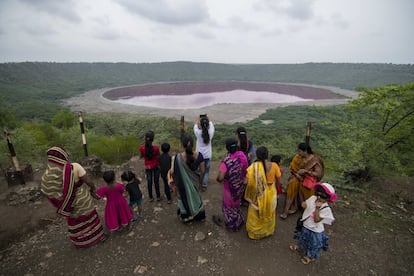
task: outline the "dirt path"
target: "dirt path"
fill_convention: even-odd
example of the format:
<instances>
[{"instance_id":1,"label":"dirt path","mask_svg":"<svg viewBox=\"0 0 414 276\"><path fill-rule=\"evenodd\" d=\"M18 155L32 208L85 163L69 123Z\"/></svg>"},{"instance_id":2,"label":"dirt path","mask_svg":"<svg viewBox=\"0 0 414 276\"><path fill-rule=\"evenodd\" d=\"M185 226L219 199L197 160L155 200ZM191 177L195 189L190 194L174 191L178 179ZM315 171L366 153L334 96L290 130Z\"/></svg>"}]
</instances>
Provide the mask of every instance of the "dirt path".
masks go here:
<instances>
[{"instance_id":1,"label":"dirt path","mask_svg":"<svg viewBox=\"0 0 414 276\"><path fill-rule=\"evenodd\" d=\"M372 194L352 194L339 190L340 199L333 207L337 222L326 230L330 238L330 251L322 254L321 259L307 266L300 263L298 255L287 248L292 241L296 215L284 221L277 219L276 231L272 237L257 241L248 240L245 229L238 233L231 233L213 223L211 219L212 214L221 214L221 186L213 180L217 173L218 163L213 161L209 189L202 194L208 218L205 222L183 225L176 217L176 208L174 204L170 205L165 201L150 203L144 198L143 203L145 219L134 224L132 231L113 234L106 242L84 250L73 248L66 236L67 228L63 220L55 217L48 202L43 198L36 202L15 206L6 211L12 215L6 216L4 212L8 198L2 197L0 214L3 222L8 225L12 225L17 233L26 222L19 220L31 208L38 216L37 220L48 221L47 225L41 224L33 227L32 231L11 242L0 253L0 275L204 275L410 275L414 267L414 244L413 239L414 220L412 203L414 198L413 180L396 179L377 186ZM99 213L103 212L104 202L98 202ZM278 211L283 207L283 197L278 204ZM135 164L136 169L142 168L141 161ZM146 195L145 185L141 185L144 195ZM201 240L194 239L201 235L206 238ZM2 225L1 232L9 231Z\"/></svg>"}]
</instances>

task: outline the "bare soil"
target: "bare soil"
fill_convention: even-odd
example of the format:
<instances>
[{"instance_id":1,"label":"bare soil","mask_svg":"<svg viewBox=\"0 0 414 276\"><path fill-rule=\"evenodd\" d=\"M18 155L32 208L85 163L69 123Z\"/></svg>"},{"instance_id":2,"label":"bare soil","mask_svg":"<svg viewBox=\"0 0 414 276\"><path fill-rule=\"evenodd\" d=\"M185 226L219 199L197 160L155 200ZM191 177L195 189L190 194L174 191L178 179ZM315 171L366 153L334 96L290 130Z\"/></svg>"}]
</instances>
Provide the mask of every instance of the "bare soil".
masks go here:
<instances>
[{"instance_id":1,"label":"bare soil","mask_svg":"<svg viewBox=\"0 0 414 276\"><path fill-rule=\"evenodd\" d=\"M254 242L248 238L245 229L237 233L229 232L213 223L211 219L212 214L221 214L221 202L222 186L214 181L219 164L213 161L208 190L202 194L208 218L205 222L201 222L183 225L176 216L176 206L167 204L166 200L151 203L147 201L146 184L141 185L144 196L143 204L145 219L134 223L132 230L114 234L105 242L88 249L75 249L68 240L66 224L63 219L56 217L54 210L45 198L40 198L34 202L29 201L10 207L10 194L23 188L19 186L4 190L0 197L1 239L0 263L0 275L189 275L411 275L414 268L414 180L410 178L376 179L362 188L367 189L368 193L355 193L343 190L338 190L340 200L332 206L336 220L333 226L326 228L330 241L329 252L324 252L319 260L306 266L300 262L300 256L288 248L293 241L293 233L297 214L282 221L278 216L274 236ZM129 165L143 178L142 161L134 159ZM103 215L104 201L97 202L98 212ZM279 214L284 203L283 195L279 200L277 209ZM27 185L34 188L38 185L37 181ZM43 171L36 174L37 180ZM5 187L4 179L0 186ZM244 214L247 209L243 207Z\"/></svg>"}]
</instances>

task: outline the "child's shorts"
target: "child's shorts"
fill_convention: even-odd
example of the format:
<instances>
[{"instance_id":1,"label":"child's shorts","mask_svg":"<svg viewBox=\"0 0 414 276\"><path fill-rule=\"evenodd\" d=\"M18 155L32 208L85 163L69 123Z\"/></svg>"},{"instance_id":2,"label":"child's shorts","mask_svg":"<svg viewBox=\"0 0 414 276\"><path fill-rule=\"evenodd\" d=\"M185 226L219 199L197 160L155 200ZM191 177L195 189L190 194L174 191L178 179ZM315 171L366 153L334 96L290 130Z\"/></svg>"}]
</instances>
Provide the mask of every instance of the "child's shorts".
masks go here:
<instances>
[{"instance_id":1,"label":"child's shorts","mask_svg":"<svg viewBox=\"0 0 414 276\"><path fill-rule=\"evenodd\" d=\"M131 207L135 205L141 206L142 200L143 199L139 199L134 201L129 201L129 206Z\"/></svg>"}]
</instances>

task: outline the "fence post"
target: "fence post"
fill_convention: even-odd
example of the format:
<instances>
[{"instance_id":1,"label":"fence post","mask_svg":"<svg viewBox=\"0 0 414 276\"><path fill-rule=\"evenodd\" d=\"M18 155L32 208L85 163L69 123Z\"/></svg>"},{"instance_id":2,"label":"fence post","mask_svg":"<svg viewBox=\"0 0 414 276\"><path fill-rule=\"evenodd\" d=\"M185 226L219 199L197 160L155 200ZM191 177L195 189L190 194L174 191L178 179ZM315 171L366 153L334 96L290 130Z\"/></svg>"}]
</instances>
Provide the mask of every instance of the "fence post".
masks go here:
<instances>
[{"instance_id":1,"label":"fence post","mask_svg":"<svg viewBox=\"0 0 414 276\"><path fill-rule=\"evenodd\" d=\"M80 126L81 134L83 147L85 156L88 157L88 153L87 146L86 137L85 133L83 119L81 110L80 112L79 110L78 115Z\"/></svg>"},{"instance_id":2,"label":"fence post","mask_svg":"<svg viewBox=\"0 0 414 276\"><path fill-rule=\"evenodd\" d=\"M308 147L310 144L310 140L311 132L312 124L311 122L307 122L306 131L305 142Z\"/></svg>"}]
</instances>

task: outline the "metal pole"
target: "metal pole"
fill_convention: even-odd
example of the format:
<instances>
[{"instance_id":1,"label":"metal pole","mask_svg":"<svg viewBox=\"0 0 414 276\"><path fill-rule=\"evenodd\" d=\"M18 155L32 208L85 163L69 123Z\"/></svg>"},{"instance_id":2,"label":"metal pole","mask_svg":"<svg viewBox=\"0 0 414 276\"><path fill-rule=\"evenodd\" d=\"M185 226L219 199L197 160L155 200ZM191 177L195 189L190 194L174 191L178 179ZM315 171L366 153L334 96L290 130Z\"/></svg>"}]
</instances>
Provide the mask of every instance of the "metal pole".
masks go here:
<instances>
[{"instance_id":1,"label":"metal pole","mask_svg":"<svg viewBox=\"0 0 414 276\"><path fill-rule=\"evenodd\" d=\"M86 137L85 133L83 119L82 114L83 113L79 111L78 114L78 118L79 118L81 134L83 147L85 156L88 157L88 153L87 146Z\"/></svg>"},{"instance_id":2,"label":"metal pole","mask_svg":"<svg viewBox=\"0 0 414 276\"><path fill-rule=\"evenodd\" d=\"M21 170L19 163L17 159L16 153L10 137L10 135L6 127L3 131L5 136L11 157L14 168L16 172L20 172Z\"/></svg>"},{"instance_id":3,"label":"metal pole","mask_svg":"<svg viewBox=\"0 0 414 276\"><path fill-rule=\"evenodd\" d=\"M311 122L307 122L306 130L306 134L305 141L306 145L310 145L310 140L311 132L312 124Z\"/></svg>"}]
</instances>

